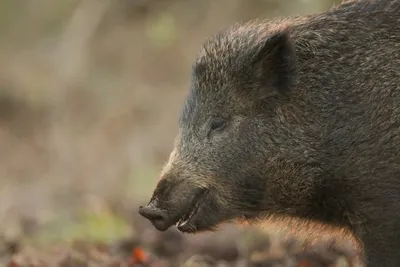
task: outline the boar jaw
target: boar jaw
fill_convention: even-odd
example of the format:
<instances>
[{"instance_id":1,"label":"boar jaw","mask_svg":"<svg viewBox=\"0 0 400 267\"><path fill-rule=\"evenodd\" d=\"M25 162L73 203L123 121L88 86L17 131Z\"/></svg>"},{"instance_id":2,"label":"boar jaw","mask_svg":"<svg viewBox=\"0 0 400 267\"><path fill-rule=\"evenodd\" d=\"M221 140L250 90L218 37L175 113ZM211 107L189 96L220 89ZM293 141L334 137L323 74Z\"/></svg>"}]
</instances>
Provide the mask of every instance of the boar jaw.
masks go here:
<instances>
[{"instance_id":1,"label":"boar jaw","mask_svg":"<svg viewBox=\"0 0 400 267\"><path fill-rule=\"evenodd\" d=\"M203 190L195 199L192 205L190 210L186 213L176 222L176 228L182 232L192 232L196 231L196 225L193 224L197 216L201 210L201 206L206 202L207 196L209 192L208 190Z\"/></svg>"}]
</instances>

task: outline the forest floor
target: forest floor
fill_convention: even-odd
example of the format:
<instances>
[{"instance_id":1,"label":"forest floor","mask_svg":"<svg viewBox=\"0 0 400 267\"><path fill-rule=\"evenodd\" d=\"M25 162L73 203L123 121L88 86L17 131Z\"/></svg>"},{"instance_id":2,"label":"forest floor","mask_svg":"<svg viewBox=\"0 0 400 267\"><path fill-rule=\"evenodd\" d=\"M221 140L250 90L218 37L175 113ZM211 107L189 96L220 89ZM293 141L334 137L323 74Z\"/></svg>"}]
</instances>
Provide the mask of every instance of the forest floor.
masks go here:
<instances>
[{"instance_id":1,"label":"forest floor","mask_svg":"<svg viewBox=\"0 0 400 267\"><path fill-rule=\"evenodd\" d=\"M248 225L227 225L213 233L203 233L194 235L182 234L174 227L164 232L156 231L149 222L132 210L127 214L119 214L103 209L103 210L81 216L79 222L74 224L65 220L39 227L35 225L35 221L28 221L24 223L26 229L30 229L28 237L9 238L0 240L0 265L10 267L51 267L89 267L94 266L117 267L159 267L192 266L203 267L207 266L274 267L345 267L360 266L358 250L350 243L333 237L317 240L308 240L300 239L293 235L271 235L257 227L252 227Z\"/></svg>"}]
</instances>

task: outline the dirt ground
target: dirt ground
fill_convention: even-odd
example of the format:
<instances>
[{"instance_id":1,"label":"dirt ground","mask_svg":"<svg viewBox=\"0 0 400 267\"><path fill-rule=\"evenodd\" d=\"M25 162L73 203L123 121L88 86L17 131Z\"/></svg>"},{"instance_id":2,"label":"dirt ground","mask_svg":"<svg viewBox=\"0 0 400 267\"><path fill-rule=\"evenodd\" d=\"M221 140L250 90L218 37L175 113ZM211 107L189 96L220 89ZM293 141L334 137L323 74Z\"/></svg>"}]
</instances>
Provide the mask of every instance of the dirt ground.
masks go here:
<instances>
[{"instance_id":1,"label":"dirt ground","mask_svg":"<svg viewBox=\"0 0 400 267\"><path fill-rule=\"evenodd\" d=\"M144 219L139 216L136 212L132 211L129 224L131 228L130 234L116 239L101 239L87 236L83 238L74 238L60 242L54 241L43 243L37 243L39 228L31 225L31 235L36 236L33 243L24 237L17 239L3 239L0 248L0 260L1 266L14 267L20 266L39 267L51 266L64 267L82 267L91 266L120 267L124 266L147 267L203 266L284 267L352 267L360 266L359 252L350 240L329 235L323 239L318 233L319 238L299 238L297 234L279 233L275 230L273 236L259 225L239 224L225 224L215 233L203 233L194 235L182 234L174 227L164 232L157 231ZM99 212L99 217L103 224L107 225L107 217L117 215L104 210ZM108 231L113 228L105 226L103 230ZM25 227L34 222L25 222Z\"/></svg>"}]
</instances>

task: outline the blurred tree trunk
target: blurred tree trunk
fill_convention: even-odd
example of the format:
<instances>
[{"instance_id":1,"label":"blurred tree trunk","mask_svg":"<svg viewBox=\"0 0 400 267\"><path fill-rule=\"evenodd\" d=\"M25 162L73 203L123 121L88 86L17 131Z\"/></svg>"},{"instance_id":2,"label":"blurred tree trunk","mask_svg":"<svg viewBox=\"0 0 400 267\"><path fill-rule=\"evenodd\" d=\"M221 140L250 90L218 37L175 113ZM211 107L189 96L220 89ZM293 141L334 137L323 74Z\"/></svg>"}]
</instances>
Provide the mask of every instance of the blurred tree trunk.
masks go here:
<instances>
[{"instance_id":1,"label":"blurred tree trunk","mask_svg":"<svg viewBox=\"0 0 400 267\"><path fill-rule=\"evenodd\" d=\"M90 45L91 41L95 34L98 26L109 7L111 0L81 0L71 18L67 23L64 31L59 39L59 43L54 53L53 64L57 88L54 88L53 95L52 104L55 108L53 110L52 127L50 136L52 137L51 144L54 162L50 166L65 177L61 177L60 181L64 182L68 186L68 175L74 175L74 171L79 170L76 154L74 151L74 139L71 132L71 124L74 118L70 114L74 112L70 109L69 96L70 91L78 87L87 71L87 67Z\"/></svg>"}]
</instances>

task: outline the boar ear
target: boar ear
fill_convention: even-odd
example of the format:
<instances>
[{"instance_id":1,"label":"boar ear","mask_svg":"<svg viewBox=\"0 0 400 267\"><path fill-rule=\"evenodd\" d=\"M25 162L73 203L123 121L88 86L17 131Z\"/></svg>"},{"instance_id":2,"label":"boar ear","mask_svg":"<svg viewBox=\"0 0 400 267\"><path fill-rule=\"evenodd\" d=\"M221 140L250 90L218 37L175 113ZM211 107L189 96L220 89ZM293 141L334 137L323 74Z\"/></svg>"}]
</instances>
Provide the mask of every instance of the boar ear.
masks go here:
<instances>
[{"instance_id":1,"label":"boar ear","mask_svg":"<svg viewBox=\"0 0 400 267\"><path fill-rule=\"evenodd\" d=\"M294 46L287 31L281 31L270 36L264 41L260 45L258 50L255 55L254 60L254 66L258 79L262 86L265 96L285 95L292 89L295 80L296 66L296 59Z\"/></svg>"}]
</instances>

